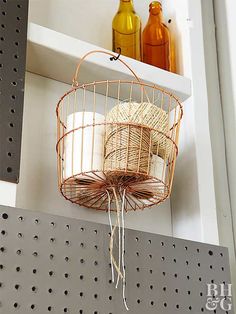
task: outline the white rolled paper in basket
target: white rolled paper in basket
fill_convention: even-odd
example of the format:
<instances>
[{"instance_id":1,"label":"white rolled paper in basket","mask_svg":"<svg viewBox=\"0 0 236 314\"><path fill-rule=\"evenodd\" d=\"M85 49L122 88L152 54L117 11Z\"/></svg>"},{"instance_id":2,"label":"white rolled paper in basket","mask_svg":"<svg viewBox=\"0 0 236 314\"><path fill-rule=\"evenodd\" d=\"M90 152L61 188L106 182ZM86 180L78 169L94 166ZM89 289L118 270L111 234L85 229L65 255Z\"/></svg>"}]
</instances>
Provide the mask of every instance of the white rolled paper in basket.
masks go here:
<instances>
[{"instance_id":1,"label":"white rolled paper in basket","mask_svg":"<svg viewBox=\"0 0 236 314\"><path fill-rule=\"evenodd\" d=\"M165 184L166 174L166 164L164 159L157 155L153 155L151 159L150 172L150 176L154 177L154 179L157 179L161 181L159 185L157 186L153 184L153 179L148 179L143 182L133 186L133 193L132 191L133 196L141 200L143 204L148 205L150 204L148 200L146 199L151 199L152 197L158 193L163 194L165 193L165 186L161 183L164 182Z\"/></svg>"},{"instance_id":2,"label":"white rolled paper in basket","mask_svg":"<svg viewBox=\"0 0 236 314\"><path fill-rule=\"evenodd\" d=\"M67 127L66 132L79 128L79 129L72 132L65 137L64 170L64 179L67 179L73 176L78 180L85 183L92 181L94 179L98 180L103 178L102 170L103 168L104 140L105 126L104 128L105 117L99 113L87 112L75 112L77 113L70 114L67 119ZM96 174L92 173L88 173L87 175L83 175L80 173L98 171Z\"/></svg>"},{"instance_id":3,"label":"white rolled paper in basket","mask_svg":"<svg viewBox=\"0 0 236 314\"><path fill-rule=\"evenodd\" d=\"M164 159L157 155L153 155L151 160L151 164L150 175L164 182L165 182L165 174L166 168Z\"/></svg>"}]
</instances>

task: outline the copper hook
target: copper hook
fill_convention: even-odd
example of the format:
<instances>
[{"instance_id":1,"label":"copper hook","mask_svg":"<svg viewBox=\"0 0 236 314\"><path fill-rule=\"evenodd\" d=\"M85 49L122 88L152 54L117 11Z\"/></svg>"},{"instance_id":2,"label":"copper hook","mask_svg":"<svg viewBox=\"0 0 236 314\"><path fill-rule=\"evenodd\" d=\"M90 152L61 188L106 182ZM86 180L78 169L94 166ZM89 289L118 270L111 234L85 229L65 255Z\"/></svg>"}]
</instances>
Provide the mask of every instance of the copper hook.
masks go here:
<instances>
[{"instance_id":1,"label":"copper hook","mask_svg":"<svg viewBox=\"0 0 236 314\"><path fill-rule=\"evenodd\" d=\"M121 48L119 47L117 48L118 54L118 56L114 57L115 56L111 57L110 56L110 61L114 61L118 60L121 54Z\"/></svg>"}]
</instances>

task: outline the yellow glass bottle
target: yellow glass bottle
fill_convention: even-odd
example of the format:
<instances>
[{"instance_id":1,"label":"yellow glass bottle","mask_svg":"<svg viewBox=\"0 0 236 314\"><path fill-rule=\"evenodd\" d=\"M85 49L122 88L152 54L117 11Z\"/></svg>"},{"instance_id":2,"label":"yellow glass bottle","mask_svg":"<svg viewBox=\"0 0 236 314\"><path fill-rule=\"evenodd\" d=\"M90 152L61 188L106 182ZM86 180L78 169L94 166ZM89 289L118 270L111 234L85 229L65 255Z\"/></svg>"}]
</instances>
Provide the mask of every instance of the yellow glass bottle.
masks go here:
<instances>
[{"instance_id":1,"label":"yellow glass bottle","mask_svg":"<svg viewBox=\"0 0 236 314\"><path fill-rule=\"evenodd\" d=\"M121 54L125 56L133 58L141 61L141 20L139 16L135 12L133 4L133 0L120 0L120 3L118 11L115 16L113 20L112 26L113 30L113 52L117 52L119 47L121 50Z\"/></svg>"},{"instance_id":2,"label":"yellow glass bottle","mask_svg":"<svg viewBox=\"0 0 236 314\"><path fill-rule=\"evenodd\" d=\"M150 15L146 26L143 32L143 62L153 65L166 70L170 71L171 67L171 44L170 33L168 27L163 23L162 8L161 2L154 1L150 3L149 9Z\"/></svg>"}]
</instances>

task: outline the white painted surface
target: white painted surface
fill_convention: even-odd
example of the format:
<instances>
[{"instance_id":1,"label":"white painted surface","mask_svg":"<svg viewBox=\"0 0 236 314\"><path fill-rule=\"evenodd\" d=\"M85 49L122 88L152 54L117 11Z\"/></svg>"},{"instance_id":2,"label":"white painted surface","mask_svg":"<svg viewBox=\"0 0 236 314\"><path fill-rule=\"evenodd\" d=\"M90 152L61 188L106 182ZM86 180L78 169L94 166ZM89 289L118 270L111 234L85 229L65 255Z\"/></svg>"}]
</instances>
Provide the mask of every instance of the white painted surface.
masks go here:
<instances>
[{"instance_id":1,"label":"white painted surface","mask_svg":"<svg viewBox=\"0 0 236 314\"><path fill-rule=\"evenodd\" d=\"M209 130L209 123L208 100L204 53L204 42L202 24L202 14L201 1L197 0L189 0L185 7L179 7L180 13L184 17L180 26L182 31L185 35L183 45L183 59L186 63L183 60L183 68L184 74L192 78L193 95L185 109L184 125L180 137L180 149L181 153L178 160L173 194L171 200L173 220L173 234L180 237L183 235L188 238L209 243L218 244L219 242L218 233L216 199L214 181L211 141Z\"/></svg>"},{"instance_id":2,"label":"white painted surface","mask_svg":"<svg viewBox=\"0 0 236 314\"><path fill-rule=\"evenodd\" d=\"M14 207L16 206L16 196L17 184L12 183L3 181L0 181L0 205L2 205Z\"/></svg>"},{"instance_id":3,"label":"white painted surface","mask_svg":"<svg viewBox=\"0 0 236 314\"><path fill-rule=\"evenodd\" d=\"M17 207L36 210L43 210L51 213L93 221L107 223L107 213L91 210L74 205L67 201L60 195L57 185L56 152L55 148L56 144L56 120L55 109L56 103L59 98L69 87L68 85L61 83L32 74L27 73L26 78L25 103L24 108L23 134L21 164L20 182L17 191ZM164 204L156 208L148 209L143 211L131 212L127 214L126 223L127 227L150 232L171 235L171 217L170 202L166 201ZM104 96L99 96L101 102Z\"/></svg>"},{"instance_id":4,"label":"white painted surface","mask_svg":"<svg viewBox=\"0 0 236 314\"><path fill-rule=\"evenodd\" d=\"M235 35L236 23L235 15L236 9L236 2L233 0L221 1L215 0L214 5L215 9L216 29L218 56L219 65L220 83L221 96L225 135L226 147L226 152L228 175L231 205L234 227L234 231L235 243L236 241L236 162L235 164L236 156L236 148L235 144L236 128L236 50L236 39Z\"/></svg>"},{"instance_id":5,"label":"white painted surface","mask_svg":"<svg viewBox=\"0 0 236 314\"><path fill-rule=\"evenodd\" d=\"M221 244L229 247L229 252L231 265L232 279L234 294L234 300L236 300L236 234L236 165L235 161L236 157L235 139L236 131L236 51L236 39L235 35L236 23L235 15L236 9L236 2L233 0L222 1L214 0L215 15L218 61L220 80L220 88L225 137L228 181L229 188L230 206L223 206L221 214L221 223L219 226L219 230L221 237ZM223 181L221 187L225 185Z\"/></svg>"},{"instance_id":6,"label":"white painted surface","mask_svg":"<svg viewBox=\"0 0 236 314\"><path fill-rule=\"evenodd\" d=\"M87 53L93 50L101 50L101 48L88 43L35 24L29 24L28 31L27 66L28 71L34 73L66 83L71 84L74 76L77 65L83 56ZM176 95L182 101L188 98L191 94L191 83L189 79L181 76L143 63L126 57L122 56L122 60L126 62L140 79L144 82L158 85ZM109 56L97 53L89 56L84 61L78 79L80 83L84 83L96 81L111 80L136 80L131 71L119 62L111 62ZM111 95L117 96L117 86L111 85L109 89ZM136 94L140 95L140 89Z\"/></svg>"}]
</instances>

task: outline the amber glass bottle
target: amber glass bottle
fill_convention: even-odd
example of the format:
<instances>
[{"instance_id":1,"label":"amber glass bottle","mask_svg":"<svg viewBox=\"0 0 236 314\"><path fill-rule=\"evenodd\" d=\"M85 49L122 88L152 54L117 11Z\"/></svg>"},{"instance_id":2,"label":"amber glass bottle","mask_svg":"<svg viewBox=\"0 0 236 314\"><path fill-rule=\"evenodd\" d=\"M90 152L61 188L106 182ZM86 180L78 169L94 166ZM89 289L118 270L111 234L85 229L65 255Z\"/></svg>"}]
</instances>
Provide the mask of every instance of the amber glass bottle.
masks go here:
<instances>
[{"instance_id":1,"label":"amber glass bottle","mask_svg":"<svg viewBox=\"0 0 236 314\"><path fill-rule=\"evenodd\" d=\"M161 3L157 1L154 1L150 4L149 9L150 15L146 26L143 32L143 60L144 62L158 67L166 70L170 71L171 65L171 50L170 43L171 43L169 30L163 22L162 9Z\"/></svg>"},{"instance_id":2,"label":"amber glass bottle","mask_svg":"<svg viewBox=\"0 0 236 314\"><path fill-rule=\"evenodd\" d=\"M141 61L141 20L139 16L135 12L133 4L133 0L120 0L120 3L118 11L113 20L112 26L113 30L113 51L117 53L117 48L121 48L121 54Z\"/></svg>"}]
</instances>

